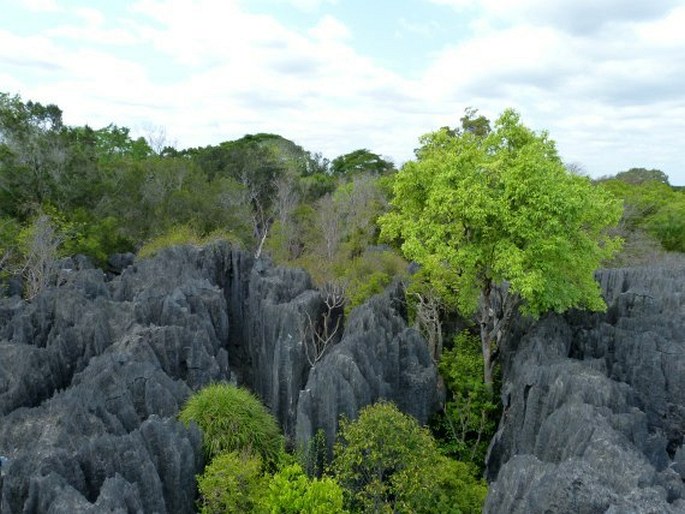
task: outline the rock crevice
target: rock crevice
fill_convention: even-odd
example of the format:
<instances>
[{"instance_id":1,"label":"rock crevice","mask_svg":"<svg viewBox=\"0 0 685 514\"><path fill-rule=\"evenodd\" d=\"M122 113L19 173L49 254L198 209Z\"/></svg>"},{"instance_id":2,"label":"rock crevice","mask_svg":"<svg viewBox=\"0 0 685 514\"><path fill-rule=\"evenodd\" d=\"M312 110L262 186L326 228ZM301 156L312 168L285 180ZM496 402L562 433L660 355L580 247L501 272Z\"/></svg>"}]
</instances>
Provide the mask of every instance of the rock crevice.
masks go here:
<instances>
[{"instance_id":1,"label":"rock crevice","mask_svg":"<svg viewBox=\"0 0 685 514\"><path fill-rule=\"evenodd\" d=\"M315 320L324 309L321 296L303 271L274 267L222 242L201 248L177 247L166 249L154 258L137 262L125 255L116 273L107 275L79 260L64 262L57 282L28 304L17 297L0 299L0 454L3 458L0 480L0 511L4 513L81 512L193 512L196 499L195 475L204 467L200 432L176 422L176 415L190 393L211 382L231 380L254 390L274 413L290 440L318 429L335 430L337 419L314 410L321 404L329 404L330 414L356 415L356 409L378 398L389 398L425 422L431 409L416 404L435 405L437 372L419 335L409 330L389 298L398 296L392 291L351 318L370 319L372 325L358 326L351 320L339 348L356 347L347 357L363 379L355 383L356 391L341 395L313 377L303 347L301 324L308 315ZM335 369L335 355L343 352L334 348L314 369ZM311 412L302 405L302 391L310 391Z\"/></svg>"},{"instance_id":2,"label":"rock crevice","mask_svg":"<svg viewBox=\"0 0 685 514\"><path fill-rule=\"evenodd\" d=\"M596 513L685 513L685 480L682 443L685 430L685 266L661 267L608 270L597 274L609 307L605 314L578 312L548 316L509 341L502 355L504 415L490 449L487 474L491 485L484 512L493 513L581 512Z\"/></svg>"}]
</instances>

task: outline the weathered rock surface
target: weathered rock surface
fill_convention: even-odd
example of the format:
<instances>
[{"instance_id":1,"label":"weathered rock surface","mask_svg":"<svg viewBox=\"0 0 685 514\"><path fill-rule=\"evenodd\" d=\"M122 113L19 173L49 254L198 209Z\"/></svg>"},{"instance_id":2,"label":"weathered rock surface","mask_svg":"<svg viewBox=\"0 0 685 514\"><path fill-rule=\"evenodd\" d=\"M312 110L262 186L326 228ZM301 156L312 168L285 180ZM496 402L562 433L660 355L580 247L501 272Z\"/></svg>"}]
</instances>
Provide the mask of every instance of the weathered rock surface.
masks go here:
<instances>
[{"instance_id":1,"label":"weathered rock surface","mask_svg":"<svg viewBox=\"0 0 685 514\"><path fill-rule=\"evenodd\" d=\"M390 398L424 421L437 401L437 371L417 333L409 329L388 294L357 314L345 329L345 340L314 368L334 370L336 355L344 355L348 370L356 369L361 379L353 381L356 393L340 392L320 379L310 379L310 365L304 352L302 324L307 315L316 320L324 308L321 296L303 271L275 268L223 243L200 248L182 247L168 249L153 259L137 262L127 255L112 260L107 275L81 260L64 261L57 286L49 289L28 304L16 297L0 299L0 455L6 458L0 478L0 509L1 513L84 512L193 512L196 495L195 475L203 469L200 432L176 422L176 415L189 394L212 381L231 380L250 386L270 407L291 439L297 434L335 427L337 412L355 416L356 409L380 397ZM301 405L300 396L307 383L308 405ZM300 416L307 429L297 428Z\"/></svg>"},{"instance_id":2,"label":"weathered rock surface","mask_svg":"<svg viewBox=\"0 0 685 514\"><path fill-rule=\"evenodd\" d=\"M598 274L609 308L606 314L572 313L562 316L550 316L530 327L522 337L513 337L503 353L503 399L505 408L499 430L491 445L487 476L492 481L484 512L493 513L685 513L685 451L682 444L685 431L685 265L668 267L608 270Z\"/></svg>"},{"instance_id":3,"label":"weathered rock surface","mask_svg":"<svg viewBox=\"0 0 685 514\"><path fill-rule=\"evenodd\" d=\"M228 338L228 317L224 292L205 278L190 249L177 249L157 259L130 266L109 283L101 271L73 266L62 270L59 287L49 289L29 304L14 298L2 303L0 338L0 450L10 461L3 471L0 512L189 512L195 508L195 474L202 470L201 436L196 429L187 429L175 420L177 412L191 391L214 380L229 379L226 345ZM168 275L160 275L160 264Z\"/></svg>"},{"instance_id":4,"label":"weathered rock surface","mask_svg":"<svg viewBox=\"0 0 685 514\"><path fill-rule=\"evenodd\" d=\"M297 420L297 440L303 442L309 440L320 427L325 431L329 447L333 443L341 414L354 420L359 409L380 399L391 400L403 411L414 416L423 424L439 408L438 379L426 342L416 330L407 327L405 320L403 293L397 285L352 312L342 339L312 370L304 390L300 393Z\"/></svg>"}]
</instances>

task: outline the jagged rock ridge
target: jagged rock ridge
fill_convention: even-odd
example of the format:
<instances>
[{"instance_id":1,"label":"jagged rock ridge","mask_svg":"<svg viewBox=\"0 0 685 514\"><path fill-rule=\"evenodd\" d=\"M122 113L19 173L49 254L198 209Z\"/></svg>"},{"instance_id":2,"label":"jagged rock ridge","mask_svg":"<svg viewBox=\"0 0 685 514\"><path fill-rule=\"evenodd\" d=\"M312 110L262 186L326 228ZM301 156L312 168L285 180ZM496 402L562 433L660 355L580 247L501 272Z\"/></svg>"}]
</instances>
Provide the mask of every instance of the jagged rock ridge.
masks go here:
<instances>
[{"instance_id":1,"label":"jagged rock ridge","mask_svg":"<svg viewBox=\"0 0 685 514\"><path fill-rule=\"evenodd\" d=\"M685 450L682 443L685 430L685 264L661 267L609 270L598 274L609 308L606 314L573 312L563 316L551 315L530 327L522 337L513 337L503 354L503 399L505 408L499 430L492 443L488 465L488 478L492 481L485 509L489 513L681 513L685 512Z\"/></svg>"},{"instance_id":2,"label":"jagged rock ridge","mask_svg":"<svg viewBox=\"0 0 685 514\"><path fill-rule=\"evenodd\" d=\"M192 512L196 496L195 475L202 470L201 434L194 428L187 429L174 418L187 396L205 384L219 380L234 380L252 387L275 413L290 440L298 434L303 442L318 427L334 435L338 412L354 416L358 408L381 397L393 400L425 422L437 400L437 371L417 333L407 328L397 304L398 289L358 310L345 330L340 347L319 361L313 374L303 349L301 323L306 314L315 319L323 309L322 298L303 271L274 267L220 242L203 248L181 247L167 249L156 258L133 263L131 258L120 259L121 275L109 276L79 260L64 261L58 280L60 285L49 289L29 304L15 297L0 301L0 454L7 458L0 479L0 512ZM360 361L355 366L363 380L354 391L339 395L314 377L322 369L335 374L335 361L344 348L353 348L346 358ZM354 319L381 320L377 325L355 324ZM300 401L301 391L307 391L310 411ZM411 402L411 398L426 399L423 407ZM390 365L383 360L390 355L398 356ZM322 404L328 405L327 415L322 415Z\"/></svg>"}]
</instances>

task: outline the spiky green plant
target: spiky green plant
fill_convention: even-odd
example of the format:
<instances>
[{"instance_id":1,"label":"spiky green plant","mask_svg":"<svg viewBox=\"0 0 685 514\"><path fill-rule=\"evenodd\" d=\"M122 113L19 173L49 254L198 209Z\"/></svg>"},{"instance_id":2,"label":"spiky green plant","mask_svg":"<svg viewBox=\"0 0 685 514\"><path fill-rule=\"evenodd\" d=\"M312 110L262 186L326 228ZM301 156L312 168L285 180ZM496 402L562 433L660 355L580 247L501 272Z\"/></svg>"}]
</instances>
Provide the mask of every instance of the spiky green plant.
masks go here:
<instances>
[{"instance_id":1,"label":"spiky green plant","mask_svg":"<svg viewBox=\"0 0 685 514\"><path fill-rule=\"evenodd\" d=\"M193 420L203 432L203 445L209 460L221 453L234 451L251 453L260 457L267 468L275 468L282 458L284 451L284 442L277 422L262 403L248 390L225 383L215 383L204 388L189 398L179 415L180 420L187 425Z\"/></svg>"}]
</instances>

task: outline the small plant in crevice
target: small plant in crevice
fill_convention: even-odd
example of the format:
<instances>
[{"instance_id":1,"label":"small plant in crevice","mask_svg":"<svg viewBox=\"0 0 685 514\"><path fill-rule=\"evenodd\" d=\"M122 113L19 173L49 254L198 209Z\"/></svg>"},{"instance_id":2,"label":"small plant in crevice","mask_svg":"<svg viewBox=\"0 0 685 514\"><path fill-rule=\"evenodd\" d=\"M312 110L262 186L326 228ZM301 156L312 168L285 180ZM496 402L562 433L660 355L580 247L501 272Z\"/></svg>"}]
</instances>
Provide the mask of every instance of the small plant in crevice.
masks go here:
<instances>
[{"instance_id":1,"label":"small plant in crevice","mask_svg":"<svg viewBox=\"0 0 685 514\"><path fill-rule=\"evenodd\" d=\"M304 470L309 477L320 478L327 469L330 462L326 435L324 429L318 429L314 435L307 443L302 451L300 459Z\"/></svg>"},{"instance_id":2,"label":"small plant in crevice","mask_svg":"<svg viewBox=\"0 0 685 514\"><path fill-rule=\"evenodd\" d=\"M501 406L496 396L490 395L483 381L483 360L480 349L480 339L467 331L461 331L454 339L453 346L444 351L439 362L439 369L447 391L447 397L444 409L432 421L431 426L443 450L449 455L463 462L470 462L482 470L489 443L497 428L497 424L501 411ZM497 373L496 384L499 378Z\"/></svg>"}]
</instances>

